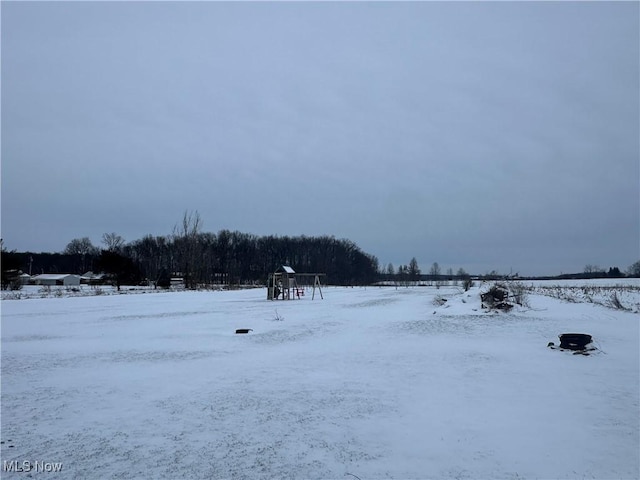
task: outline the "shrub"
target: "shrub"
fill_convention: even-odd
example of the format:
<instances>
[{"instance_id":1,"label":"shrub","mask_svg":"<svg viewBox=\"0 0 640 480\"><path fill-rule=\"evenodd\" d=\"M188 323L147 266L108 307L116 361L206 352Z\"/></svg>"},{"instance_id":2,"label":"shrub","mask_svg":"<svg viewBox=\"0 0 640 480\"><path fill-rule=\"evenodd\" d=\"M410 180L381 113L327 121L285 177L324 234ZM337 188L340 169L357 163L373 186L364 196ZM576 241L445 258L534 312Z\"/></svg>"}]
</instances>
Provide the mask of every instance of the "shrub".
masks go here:
<instances>
[{"instance_id":1,"label":"shrub","mask_svg":"<svg viewBox=\"0 0 640 480\"><path fill-rule=\"evenodd\" d=\"M508 284L510 295L513 301L517 304L524 307L529 307L527 289L523 282L513 281Z\"/></svg>"},{"instance_id":2,"label":"shrub","mask_svg":"<svg viewBox=\"0 0 640 480\"><path fill-rule=\"evenodd\" d=\"M22 289L23 288L23 284L20 278L15 278L10 281L9 285L9 289L12 291L18 291Z\"/></svg>"},{"instance_id":3,"label":"shrub","mask_svg":"<svg viewBox=\"0 0 640 480\"><path fill-rule=\"evenodd\" d=\"M447 301L448 300L444 298L439 295L438 295L436 296L435 296L432 303L436 306L443 306Z\"/></svg>"},{"instance_id":4,"label":"shrub","mask_svg":"<svg viewBox=\"0 0 640 480\"><path fill-rule=\"evenodd\" d=\"M627 308L623 306L618 296L616 291L614 291L610 298L610 304L613 308L621 310L627 310Z\"/></svg>"}]
</instances>

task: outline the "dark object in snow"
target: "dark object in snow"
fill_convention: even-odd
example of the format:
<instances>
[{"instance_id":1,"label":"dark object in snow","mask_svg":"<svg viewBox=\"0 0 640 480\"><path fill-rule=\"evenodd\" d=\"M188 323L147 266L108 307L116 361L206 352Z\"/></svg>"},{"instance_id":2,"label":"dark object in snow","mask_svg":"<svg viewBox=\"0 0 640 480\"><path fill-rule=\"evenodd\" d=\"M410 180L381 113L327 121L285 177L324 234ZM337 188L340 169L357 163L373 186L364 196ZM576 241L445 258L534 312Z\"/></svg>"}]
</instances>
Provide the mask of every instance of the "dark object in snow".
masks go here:
<instances>
[{"instance_id":1,"label":"dark object in snow","mask_svg":"<svg viewBox=\"0 0 640 480\"><path fill-rule=\"evenodd\" d=\"M499 302L493 305L492 308L500 310L503 310L508 311L513 308L513 305L505 301L506 302Z\"/></svg>"},{"instance_id":2,"label":"dark object in snow","mask_svg":"<svg viewBox=\"0 0 640 480\"><path fill-rule=\"evenodd\" d=\"M587 345L592 342L592 336L587 334L571 333L568 333L559 335L560 343L560 348L574 350L585 350Z\"/></svg>"},{"instance_id":3,"label":"dark object in snow","mask_svg":"<svg viewBox=\"0 0 640 480\"><path fill-rule=\"evenodd\" d=\"M573 355L580 355L589 356L593 353L600 351L590 343L586 344L583 349L577 349L574 347L568 346L570 347L556 346L553 342L549 342L547 346L548 347L555 350L556 349L563 351L569 350L572 351ZM575 335L583 335L581 334L572 334ZM572 335L571 333L567 335Z\"/></svg>"},{"instance_id":4,"label":"dark object in snow","mask_svg":"<svg viewBox=\"0 0 640 480\"><path fill-rule=\"evenodd\" d=\"M437 306L443 306L447 301L447 299L442 297L438 295L438 296L435 297L433 301L433 304Z\"/></svg>"},{"instance_id":5,"label":"dark object in snow","mask_svg":"<svg viewBox=\"0 0 640 480\"><path fill-rule=\"evenodd\" d=\"M509 291L505 286L498 284L494 284L488 292L481 294L482 308L486 308L509 311L514 305L508 302L509 296Z\"/></svg>"},{"instance_id":6,"label":"dark object in snow","mask_svg":"<svg viewBox=\"0 0 640 480\"><path fill-rule=\"evenodd\" d=\"M251 329L236 329L235 333L238 334L246 334L253 330Z\"/></svg>"},{"instance_id":7,"label":"dark object in snow","mask_svg":"<svg viewBox=\"0 0 640 480\"><path fill-rule=\"evenodd\" d=\"M481 295L481 300L484 302L500 302L505 301L508 297L508 290L499 285L493 285L489 291Z\"/></svg>"}]
</instances>

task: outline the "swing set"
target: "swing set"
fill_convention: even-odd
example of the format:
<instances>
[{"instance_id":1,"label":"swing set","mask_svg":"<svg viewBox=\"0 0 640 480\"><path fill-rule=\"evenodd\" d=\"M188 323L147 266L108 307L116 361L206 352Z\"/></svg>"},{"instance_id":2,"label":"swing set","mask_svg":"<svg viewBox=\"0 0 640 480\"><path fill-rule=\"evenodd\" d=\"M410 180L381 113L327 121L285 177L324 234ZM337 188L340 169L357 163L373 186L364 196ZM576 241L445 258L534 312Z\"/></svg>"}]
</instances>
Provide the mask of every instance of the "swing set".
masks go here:
<instances>
[{"instance_id":1,"label":"swing set","mask_svg":"<svg viewBox=\"0 0 640 480\"><path fill-rule=\"evenodd\" d=\"M318 289L321 299L323 299L321 277L326 277L326 274L320 273L297 273L289 266L283 265L277 269L274 273L269 274L267 284L268 289L267 296L267 300L275 300L279 299L286 300L299 299L304 296L306 287L312 287L312 301L315 297L316 288Z\"/></svg>"}]
</instances>

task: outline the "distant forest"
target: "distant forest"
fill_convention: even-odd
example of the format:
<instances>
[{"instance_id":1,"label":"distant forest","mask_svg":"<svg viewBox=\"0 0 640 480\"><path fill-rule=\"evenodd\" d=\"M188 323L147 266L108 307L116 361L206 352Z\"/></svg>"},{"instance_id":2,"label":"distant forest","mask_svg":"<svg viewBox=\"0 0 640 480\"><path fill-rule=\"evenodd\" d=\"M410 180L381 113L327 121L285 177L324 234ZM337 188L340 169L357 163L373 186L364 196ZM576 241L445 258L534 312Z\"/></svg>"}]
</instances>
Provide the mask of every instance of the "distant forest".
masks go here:
<instances>
[{"instance_id":1,"label":"distant forest","mask_svg":"<svg viewBox=\"0 0 640 480\"><path fill-rule=\"evenodd\" d=\"M181 277L188 288L220 283L231 284L266 283L267 276L282 265L289 265L298 273L324 273L329 283L340 285L366 285L376 281L378 274L378 258L363 252L353 241L326 236L259 236L235 231L221 230L217 234L199 232L199 219L189 216L170 236L146 236L139 240L126 243L117 234L105 234L103 238L106 248L102 250L92 245L88 238L73 239L61 253L2 252L3 271L20 270L34 275L44 273L66 273L107 272L121 284L136 284L148 281L166 285L171 277Z\"/></svg>"}]
</instances>

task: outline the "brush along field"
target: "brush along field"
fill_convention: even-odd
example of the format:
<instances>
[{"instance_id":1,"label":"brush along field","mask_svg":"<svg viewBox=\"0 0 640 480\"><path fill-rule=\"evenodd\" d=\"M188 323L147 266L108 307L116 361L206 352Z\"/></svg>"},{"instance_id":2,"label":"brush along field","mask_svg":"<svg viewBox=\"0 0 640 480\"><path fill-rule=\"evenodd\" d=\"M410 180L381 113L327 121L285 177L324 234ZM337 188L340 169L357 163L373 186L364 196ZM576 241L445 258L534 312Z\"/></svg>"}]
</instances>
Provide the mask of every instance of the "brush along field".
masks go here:
<instances>
[{"instance_id":1,"label":"brush along field","mask_svg":"<svg viewBox=\"0 0 640 480\"><path fill-rule=\"evenodd\" d=\"M639 281L626 280L634 288L616 292L622 308L607 303L614 291L599 296L587 289L592 302L573 291L570 300L539 284L527 286L526 304L505 312L490 312L480 306L481 285L465 292L459 287L371 288L325 288L324 299L311 300L310 291L298 301L266 301L266 289L218 292L182 292L4 300L2 304L2 436L2 478L175 478L408 479L639 478L639 463ZM587 356L547 348L561 333L590 333L597 349ZM245 327L249 334L234 334Z\"/></svg>"}]
</instances>

